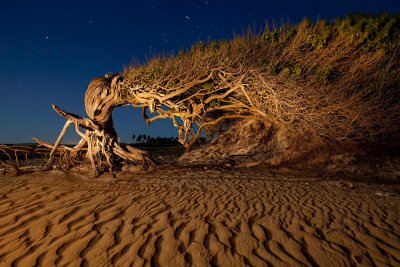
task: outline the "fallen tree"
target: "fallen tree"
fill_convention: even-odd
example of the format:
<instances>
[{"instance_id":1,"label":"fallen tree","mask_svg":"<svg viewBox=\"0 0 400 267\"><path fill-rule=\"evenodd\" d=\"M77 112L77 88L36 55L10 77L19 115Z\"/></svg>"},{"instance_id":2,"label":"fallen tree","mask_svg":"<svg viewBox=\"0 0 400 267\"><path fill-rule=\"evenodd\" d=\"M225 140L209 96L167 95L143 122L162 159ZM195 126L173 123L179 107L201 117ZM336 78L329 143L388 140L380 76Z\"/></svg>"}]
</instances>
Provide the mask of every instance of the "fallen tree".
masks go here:
<instances>
[{"instance_id":1,"label":"fallen tree","mask_svg":"<svg viewBox=\"0 0 400 267\"><path fill-rule=\"evenodd\" d=\"M289 133L288 138L296 138L293 132L306 138L302 142L317 140L321 143L350 142L361 144L390 144L398 147L400 118L399 93L399 60L400 20L398 15L383 14L378 16L352 16L331 22L321 21L315 23L305 20L297 25L284 25L279 28L267 29L260 35L248 33L231 40L196 44L188 51L174 55L157 57L142 65L132 64L120 74L111 74L92 80L85 95L86 118L65 111L54 105L53 109L68 120L54 145L35 138L39 144L52 149L49 160L43 170L51 169L54 164L54 155L68 127L74 125L76 131L82 138L74 148L64 147L66 159L76 158L84 154L90 161L96 176L107 171L113 173L120 162L141 163L146 168L157 165L147 152L128 146L122 147L118 142L112 119L112 109L125 105L141 108L143 117L148 124L159 119L170 118L178 131L180 142L189 150L203 132L214 134L238 120L261 121L266 128L275 130L269 133ZM243 142L251 146L251 136L241 136ZM297 150L302 146L287 146L288 149ZM268 133L266 138L273 138Z\"/></svg>"}]
</instances>

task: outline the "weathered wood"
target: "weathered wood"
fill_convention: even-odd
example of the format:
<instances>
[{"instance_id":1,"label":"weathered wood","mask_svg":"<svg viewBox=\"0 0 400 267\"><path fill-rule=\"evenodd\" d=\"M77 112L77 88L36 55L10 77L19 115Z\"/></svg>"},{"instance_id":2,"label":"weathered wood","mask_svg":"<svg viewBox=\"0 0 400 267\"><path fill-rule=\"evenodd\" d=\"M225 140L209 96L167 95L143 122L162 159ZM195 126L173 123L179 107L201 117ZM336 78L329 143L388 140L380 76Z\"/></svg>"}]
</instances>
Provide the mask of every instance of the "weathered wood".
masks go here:
<instances>
[{"instance_id":1,"label":"weathered wood","mask_svg":"<svg viewBox=\"0 0 400 267\"><path fill-rule=\"evenodd\" d=\"M55 153L60 147L64 151L63 155L68 155L68 157L73 159L78 157L78 152L84 150L84 145L87 145L86 154L91 163L95 178L105 172L113 173L121 159L132 162L142 162L145 168L156 165L155 161L151 159L147 152L128 146L125 149L118 144L118 137L113 125L112 111L117 107L124 105L127 102L121 97L122 92L119 83L122 78L118 75L109 75L93 79L89 85L85 95L85 108L89 118L85 118L75 114L67 112L55 105L52 105L53 109L60 115L68 119L54 145L39 139L33 138L37 143L51 149L49 160L42 170L50 170L54 163L55 157ZM75 131L82 137L78 144L72 148L59 145L68 128L71 124L75 124ZM82 133L79 127L85 128L86 132Z\"/></svg>"},{"instance_id":2,"label":"weathered wood","mask_svg":"<svg viewBox=\"0 0 400 267\"><path fill-rule=\"evenodd\" d=\"M55 153L66 132L72 121L68 120L67 121L64 126L52 149L50 153L49 161L47 163L43 168L42 170L50 170L52 167L54 160Z\"/></svg>"},{"instance_id":3,"label":"weathered wood","mask_svg":"<svg viewBox=\"0 0 400 267\"><path fill-rule=\"evenodd\" d=\"M35 171L34 169L20 169L18 165L11 162L5 162L1 160L0 161L0 165L1 165L10 170L12 170L14 176L16 176L24 174L31 173ZM6 170L3 171L6 172Z\"/></svg>"}]
</instances>

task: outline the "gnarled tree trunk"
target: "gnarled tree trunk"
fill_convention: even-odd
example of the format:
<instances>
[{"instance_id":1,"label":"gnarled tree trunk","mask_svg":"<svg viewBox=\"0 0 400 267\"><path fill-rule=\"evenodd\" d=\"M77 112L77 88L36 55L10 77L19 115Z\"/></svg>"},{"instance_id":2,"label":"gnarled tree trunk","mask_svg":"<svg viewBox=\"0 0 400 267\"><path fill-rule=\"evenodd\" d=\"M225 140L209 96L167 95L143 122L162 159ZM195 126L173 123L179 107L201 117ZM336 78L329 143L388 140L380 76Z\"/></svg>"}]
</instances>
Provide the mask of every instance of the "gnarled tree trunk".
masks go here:
<instances>
[{"instance_id":1,"label":"gnarled tree trunk","mask_svg":"<svg viewBox=\"0 0 400 267\"><path fill-rule=\"evenodd\" d=\"M114 157L113 149L117 144L117 135L113 125L112 112L114 108L123 104L119 91L117 87L118 76L112 76L110 77L100 77L92 80L89 85L85 95L85 106L86 112L89 117L96 126L96 129L89 134L88 138L89 142L88 155L90 157L96 171L96 175L108 170L112 172L115 160Z\"/></svg>"},{"instance_id":2,"label":"gnarled tree trunk","mask_svg":"<svg viewBox=\"0 0 400 267\"><path fill-rule=\"evenodd\" d=\"M142 162L144 169L156 164L154 160L149 156L147 152L128 146L124 148L118 143L118 137L113 125L112 112L116 107L126 104L121 95L122 91L118 83L121 78L119 75L107 75L104 77L99 77L92 80L89 85L85 95L85 108L89 118L84 118L74 114L66 112L53 104L53 108L56 112L67 119L67 121L58 138L55 144L51 145L39 139L34 139L40 144L52 148L49 161L43 169L44 171L52 168L54 162L55 152L59 147L59 145L67 129L71 124L75 124L75 130L82 138L74 148L62 147L71 153L71 157L77 157L78 151L82 150L85 144L87 144L87 151L86 155L89 159L92 165L95 178L105 172L113 173L117 165L123 160L133 162ZM80 127L85 128L85 133L81 132Z\"/></svg>"}]
</instances>

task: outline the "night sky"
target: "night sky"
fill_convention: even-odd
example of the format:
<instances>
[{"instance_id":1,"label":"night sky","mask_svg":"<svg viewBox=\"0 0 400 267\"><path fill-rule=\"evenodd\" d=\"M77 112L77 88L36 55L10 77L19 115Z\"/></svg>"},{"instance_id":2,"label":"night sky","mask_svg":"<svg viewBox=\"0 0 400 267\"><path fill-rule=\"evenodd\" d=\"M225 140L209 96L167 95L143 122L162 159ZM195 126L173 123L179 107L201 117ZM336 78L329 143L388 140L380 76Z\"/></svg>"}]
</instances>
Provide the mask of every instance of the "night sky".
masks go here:
<instances>
[{"instance_id":1,"label":"night sky","mask_svg":"<svg viewBox=\"0 0 400 267\"><path fill-rule=\"evenodd\" d=\"M51 104L55 104L67 111L84 116L84 94L90 80L94 77L103 75L108 72L119 72L134 59L143 60L147 57L165 52L169 53L188 48L198 40L229 39L249 26L256 29L263 28L266 20L278 22L282 20L296 23L306 16L314 20L321 18L329 19L355 12L379 13L383 11L400 12L400 0L321 1L316 0L300 1L279 0L275 1L234 1L230 0L184 1L154 1L150 0L134 1L8 1L0 0L0 22L2 26L0 41L0 143L11 143L32 142L31 137L37 137L53 143L66 120L51 110ZM130 107L123 107L115 110L113 114L116 129L123 142L130 142L132 134L145 134L155 136L176 136L176 132L170 120L157 121L150 126L146 126L139 112ZM71 127L70 132L63 141L70 144L79 139Z\"/></svg>"}]
</instances>

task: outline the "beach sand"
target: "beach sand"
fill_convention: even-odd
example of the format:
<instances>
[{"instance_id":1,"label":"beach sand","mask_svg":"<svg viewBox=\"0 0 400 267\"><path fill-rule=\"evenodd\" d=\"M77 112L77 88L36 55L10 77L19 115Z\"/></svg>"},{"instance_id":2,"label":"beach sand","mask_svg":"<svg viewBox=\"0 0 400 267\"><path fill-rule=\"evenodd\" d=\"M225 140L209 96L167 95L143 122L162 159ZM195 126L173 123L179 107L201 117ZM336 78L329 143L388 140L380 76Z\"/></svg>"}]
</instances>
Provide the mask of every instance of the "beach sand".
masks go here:
<instances>
[{"instance_id":1,"label":"beach sand","mask_svg":"<svg viewBox=\"0 0 400 267\"><path fill-rule=\"evenodd\" d=\"M89 179L87 174L81 171L64 172L60 171L38 172L17 177L0 177L0 266L174 266L400 266L400 199L398 186L381 185L303 177L299 179L288 175L276 175L259 171L222 171L206 169L189 170L160 170L145 174L130 174L113 179L104 177L97 180Z\"/></svg>"}]
</instances>

